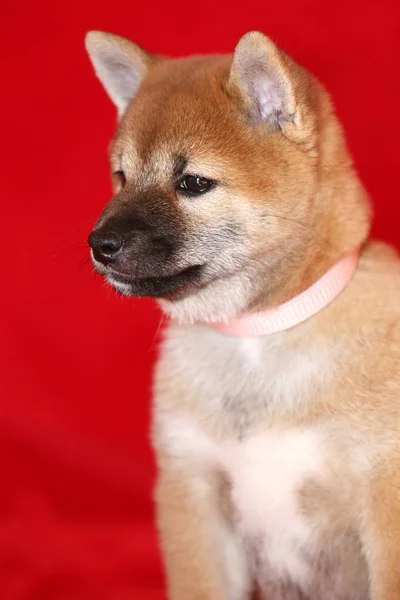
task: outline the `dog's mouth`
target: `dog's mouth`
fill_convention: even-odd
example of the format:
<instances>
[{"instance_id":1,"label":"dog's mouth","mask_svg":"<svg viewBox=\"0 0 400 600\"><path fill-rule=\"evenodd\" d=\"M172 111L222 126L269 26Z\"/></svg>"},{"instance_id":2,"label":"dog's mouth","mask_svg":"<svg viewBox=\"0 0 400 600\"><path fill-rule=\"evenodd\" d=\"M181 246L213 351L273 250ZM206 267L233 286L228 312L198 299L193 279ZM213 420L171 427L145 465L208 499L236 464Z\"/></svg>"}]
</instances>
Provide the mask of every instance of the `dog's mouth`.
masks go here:
<instances>
[{"instance_id":1,"label":"dog's mouth","mask_svg":"<svg viewBox=\"0 0 400 600\"><path fill-rule=\"evenodd\" d=\"M101 273L114 288L120 293L125 295L166 298L179 297L189 292L200 283L201 275L204 265L193 265L170 275L160 275L149 277L135 277L108 267Z\"/></svg>"}]
</instances>

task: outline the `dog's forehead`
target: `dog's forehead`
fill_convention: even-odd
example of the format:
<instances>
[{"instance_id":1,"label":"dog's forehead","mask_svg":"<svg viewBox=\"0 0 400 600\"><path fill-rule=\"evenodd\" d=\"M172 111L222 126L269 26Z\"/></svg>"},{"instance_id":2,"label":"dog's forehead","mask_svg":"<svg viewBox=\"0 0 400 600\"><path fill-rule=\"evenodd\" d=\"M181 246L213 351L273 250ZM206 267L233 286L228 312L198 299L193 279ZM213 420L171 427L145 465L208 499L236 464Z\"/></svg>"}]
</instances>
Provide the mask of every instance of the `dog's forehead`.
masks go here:
<instances>
[{"instance_id":1,"label":"dog's forehead","mask_svg":"<svg viewBox=\"0 0 400 600\"><path fill-rule=\"evenodd\" d=\"M229 100L225 95L220 84L220 73L214 69L202 66L196 71L196 64L190 69L183 69L178 60L167 72L162 71L145 82L137 96L128 108L118 127L113 146L113 155L122 157L129 168L151 169L170 174L179 156L188 160L209 161L212 156L223 156L227 159L242 137L242 129L238 118Z\"/></svg>"}]
</instances>

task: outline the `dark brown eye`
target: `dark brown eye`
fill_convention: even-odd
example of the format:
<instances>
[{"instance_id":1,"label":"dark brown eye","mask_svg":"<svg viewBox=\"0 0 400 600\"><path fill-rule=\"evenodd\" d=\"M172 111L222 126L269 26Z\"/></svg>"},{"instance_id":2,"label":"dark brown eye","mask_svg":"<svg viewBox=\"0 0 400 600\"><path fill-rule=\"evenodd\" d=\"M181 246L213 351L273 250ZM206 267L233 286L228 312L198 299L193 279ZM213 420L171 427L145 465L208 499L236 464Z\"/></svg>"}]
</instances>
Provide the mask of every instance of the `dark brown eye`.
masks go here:
<instances>
[{"instance_id":1,"label":"dark brown eye","mask_svg":"<svg viewBox=\"0 0 400 600\"><path fill-rule=\"evenodd\" d=\"M179 189L190 195L199 195L204 193L209 190L212 186L214 182L206 178L195 175L186 175L181 181L179 185Z\"/></svg>"},{"instance_id":2,"label":"dark brown eye","mask_svg":"<svg viewBox=\"0 0 400 600\"><path fill-rule=\"evenodd\" d=\"M113 173L113 176L117 184L122 188L125 186L126 182L126 178L123 170L118 170Z\"/></svg>"}]
</instances>

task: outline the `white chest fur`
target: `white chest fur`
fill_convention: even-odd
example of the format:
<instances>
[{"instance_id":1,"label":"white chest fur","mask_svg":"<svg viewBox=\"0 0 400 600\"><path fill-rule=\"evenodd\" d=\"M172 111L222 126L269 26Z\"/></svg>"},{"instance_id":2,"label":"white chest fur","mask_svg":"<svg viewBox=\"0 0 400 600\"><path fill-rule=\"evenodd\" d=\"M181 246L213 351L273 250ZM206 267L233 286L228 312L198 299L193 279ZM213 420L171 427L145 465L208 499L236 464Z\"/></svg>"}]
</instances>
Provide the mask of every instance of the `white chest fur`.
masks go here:
<instances>
[{"instance_id":1,"label":"white chest fur","mask_svg":"<svg viewBox=\"0 0 400 600\"><path fill-rule=\"evenodd\" d=\"M331 377L334 349L315 344L299 352L297 343L287 344L287 333L265 339L229 339L205 330L193 336L177 329L167 339L159 371L156 389L156 418L158 422L159 442L165 451L177 460L177 465L193 475L210 480L212 472L223 472L229 482L235 530L252 556L257 567L256 576L262 584L263 573L272 572L278 580L288 580L306 590L311 568L304 557L304 548L308 551L313 532L300 506L300 491L307 480L322 477L325 463L322 434L315 428L283 428L281 416L291 414L323 383ZM174 390L164 390L163 381L171 379L171 374L183 389L186 403L180 411L173 400L171 410L165 410L164 394L174 394ZM224 431L223 435L213 435L213 431ZM241 426L236 425L246 415ZM294 336L304 335L304 330Z\"/></svg>"},{"instance_id":2,"label":"white chest fur","mask_svg":"<svg viewBox=\"0 0 400 600\"><path fill-rule=\"evenodd\" d=\"M169 331L164 344L158 379L174 377L185 390L185 395L192 396L197 407L201 404L205 411L216 411L223 404L226 410L226 399L236 397L242 408L251 400L255 405L249 408L255 413L260 400L271 406L278 405L284 410L292 411L302 400L306 399L330 378L334 375L335 355L343 351L332 343L326 345L325 340L304 341L309 326L306 322L295 330L261 338L230 338L219 334L207 328L189 329L174 327Z\"/></svg>"},{"instance_id":3,"label":"white chest fur","mask_svg":"<svg viewBox=\"0 0 400 600\"><path fill-rule=\"evenodd\" d=\"M290 581L306 590L310 573L310 566L304 558L303 550L311 545L312 531L301 510L299 492L308 479L317 479L322 476L324 464L321 435L312 429L274 430L252 437L242 442L216 442L192 422L186 419L172 419L165 423L165 433L164 444L169 453L177 459L181 467L190 470L192 476L207 477L218 471L225 474L230 484L231 501L234 512L234 525L236 532L248 548L252 548L250 560L255 557L258 571L255 575L262 586L265 573L274 573L274 578Z\"/></svg>"},{"instance_id":4,"label":"white chest fur","mask_svg":"<svg viewBox=\"0 0 400 600\"><path fill-rule=\"evenodd\" d=\"M312 534L310 527L301 511L299 491L309 478L317 478L322 472L321 449L317 434L309 430L301 431L270 432L266 435L250 439L242 445L236 447L230 455L228 468L232 482L232 500L238 514L238 526L241 536L253 542L262 573L256 573L261 583L265 574L267 565L277 579L291 580L305 590L309 576L309 565L304 559L302 552L309 544Z\"/></svg>"}]
</instances>

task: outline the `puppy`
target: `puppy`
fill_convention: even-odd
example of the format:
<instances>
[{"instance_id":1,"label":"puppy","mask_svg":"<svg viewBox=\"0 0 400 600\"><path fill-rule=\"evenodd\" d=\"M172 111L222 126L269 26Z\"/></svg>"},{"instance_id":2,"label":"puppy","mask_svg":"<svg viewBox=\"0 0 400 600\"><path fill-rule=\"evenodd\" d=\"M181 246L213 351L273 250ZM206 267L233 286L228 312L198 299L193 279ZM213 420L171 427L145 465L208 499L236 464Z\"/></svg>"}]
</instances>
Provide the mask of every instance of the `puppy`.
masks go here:
<instances>
[{"instance_id":1,"label":"puppy","mask_svg":"<svg viewBox=\"0 0 400 600\"><path fill-rule=\"evenodd\" d=\"M254 597L272 600L398 600L400 596L400 263L395 251L386 245L367 241L371 216L369 199L354 169L328 94L319 82L260 33L250 32L240 40L232 56L197 56L174 60L152 55L127 40L107 33L89 32L85 43L97 75L118 109L118 123L110 154L115 195L105 208L89 238L94 266L120 294L155 297L170 318L156 371L152 437L159 468L156 496L158 524L171 600L247 600Z\"/></svg>"}]
</instances>

